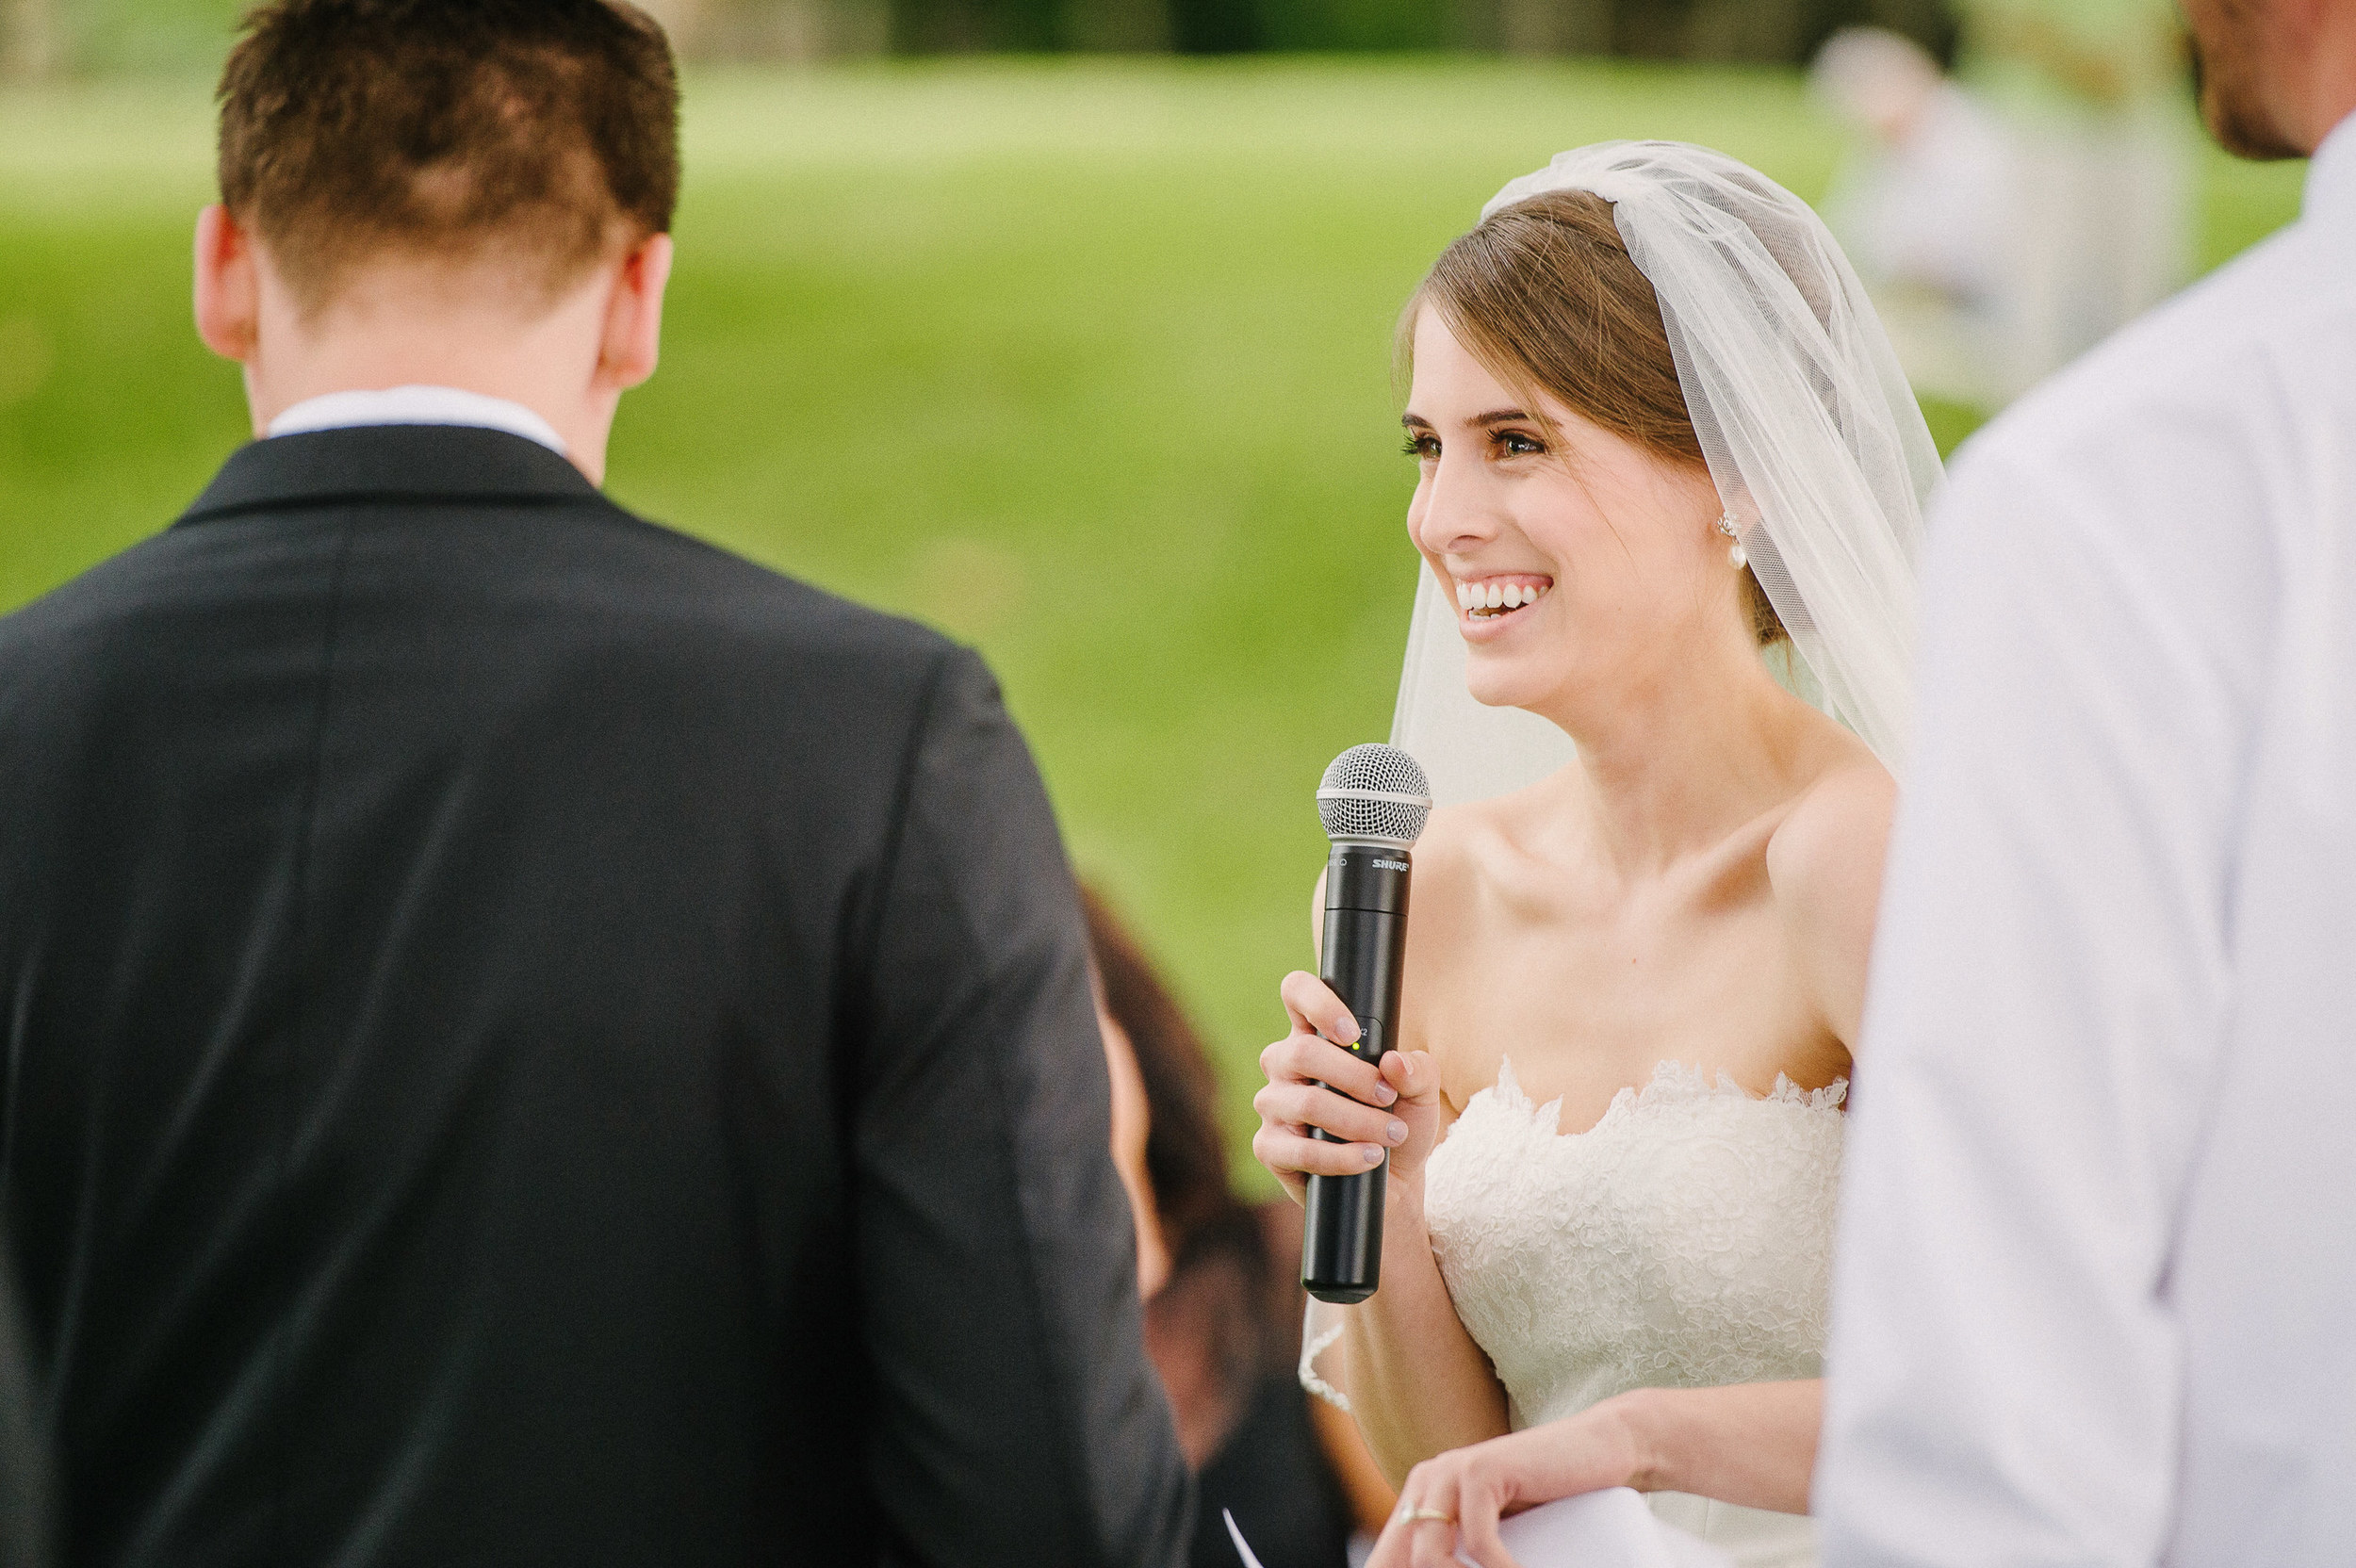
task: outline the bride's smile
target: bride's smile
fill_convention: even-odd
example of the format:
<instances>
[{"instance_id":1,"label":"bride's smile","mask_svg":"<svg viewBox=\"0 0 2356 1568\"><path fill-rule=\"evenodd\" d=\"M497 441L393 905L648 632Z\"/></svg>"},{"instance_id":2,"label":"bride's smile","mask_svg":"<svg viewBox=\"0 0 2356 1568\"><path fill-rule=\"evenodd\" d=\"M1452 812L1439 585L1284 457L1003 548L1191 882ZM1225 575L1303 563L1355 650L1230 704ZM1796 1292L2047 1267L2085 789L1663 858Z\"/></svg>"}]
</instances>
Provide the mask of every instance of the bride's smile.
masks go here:
<instances>
[{"instance_id":1,"label":"bride's smile","mask_svg":"<svg viewBox=\"0 0 2356 1568\"><path fill-rule=\"evenodd\" d=\"M1468 622L1484 624L1509 617L1524 607L1533 607L1552 585L1552 579L1515 575L1503 575L1476 579L1457 578L1455 596Z\"/></svg>"}]
</instances>

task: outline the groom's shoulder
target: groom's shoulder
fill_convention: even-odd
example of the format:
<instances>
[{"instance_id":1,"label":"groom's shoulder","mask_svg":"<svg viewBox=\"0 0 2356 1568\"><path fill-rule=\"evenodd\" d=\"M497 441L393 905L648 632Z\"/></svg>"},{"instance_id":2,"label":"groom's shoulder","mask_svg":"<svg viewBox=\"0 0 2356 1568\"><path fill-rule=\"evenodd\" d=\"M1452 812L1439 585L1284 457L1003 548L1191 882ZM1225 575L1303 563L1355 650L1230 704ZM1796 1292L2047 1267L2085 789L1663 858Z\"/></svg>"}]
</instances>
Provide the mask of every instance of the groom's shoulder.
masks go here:
<instances>
[{"instance_id":1,"label":"groom's shoulder","mask_svg":"<svg viewBox=\"0 0 2356 1568\"><path fill-rule=\"evenodd\" d=\"M1957 464L1965 469L2004 458L2017 463L2057 462L2080 469L2112 455L2149 464L2204 461L2203 443L2182 439L2187 432L2237 433L2304 377L2305 368L2338 364L2356 347L2356 272L2341 264L2321 236L2296 224L2232 261L2129 325L2014 402L1964 446Z\"/></svg>"},{"instance_id":2,"label":"groom's shoulder","mask_svg":"<svg viewBox=\"0 0 2356 1568\"><path fill-rule=\"evenodd\" d=\"M406 562L413 596L399 612L447 625L450 604L463 603L492 621L526 620L547 629L533 657L557 662L581 657L667 672L678 678L736 681L747 695L772 689L790 695L816 689L919 700L948 666L979 662L960 645L918 622L875 609L589 493L517 513L503 529L470 509L417 509L407 517L388 516L384 555ZM215 617L253 619L253 605L301 578L284 565L306 548L323 558L332 551L299 511L214 524L172 527L99 564L0 618L0 687L41 686L163 656L199 658L188 630ZM446 547L453 535L473 547L463 554Z\"/></svg>"},{"instance_id":3,"label":"groom's shoulder","mask_svg":"<svg viewBox=\"0 0 2356 1568\"><path fill-rule=\"evenodd\" d=\"M868 691L890 688L916 697L950 666L981 665L973 650L917 620L873 607L695 535L608 503L611 520L629 541L612 586L617 620L639 629L654 645L683 651L699 649L717 666L786 678L787 683Z\"/></svg>"},{"instance_id":4,"label":"groom's shoulder","mask_svg":"<svg viewBox=\"0 0 2356 1568\"><path fill-rule=\"evenodd\" d=\"M612 519L632 534L645 559L632 589L674 612L730 629L813 646L843 645L880 655L901 653L925 662L956 649L959 645L919 621L866 605L782 568L764 564L668 523L652 520L608 502Z\"/></svg>"}]
</instances>

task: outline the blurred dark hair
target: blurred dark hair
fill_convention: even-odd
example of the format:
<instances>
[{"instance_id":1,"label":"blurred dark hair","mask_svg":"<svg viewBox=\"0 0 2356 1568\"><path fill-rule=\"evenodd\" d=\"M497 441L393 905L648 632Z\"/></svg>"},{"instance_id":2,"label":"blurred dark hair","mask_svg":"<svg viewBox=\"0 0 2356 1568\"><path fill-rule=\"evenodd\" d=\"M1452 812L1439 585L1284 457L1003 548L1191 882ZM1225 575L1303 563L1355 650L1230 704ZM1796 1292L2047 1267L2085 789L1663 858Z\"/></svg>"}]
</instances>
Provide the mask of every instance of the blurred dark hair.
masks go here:
<instances>
[{"instance_id":1,"label":"blurred dark hair","mask_svg":"<svg viewBox=\"0 0 2356 1568\"><path fill-rule=\"evenodd\" d=\"M1183 1267L1191 1247L1225 1223L1252 1224L1251 1216L1229 1184L1224 1143L1217 1113L1217 1085L1210 1058L1195 1030L1136 940L1098 891L1083 884L1082 904L1108 1011L1131 1039L1151 1114L1146 1160L1154 1200L1174 1264Z\"/></svg>"},{"instance_id":2,"label":"blurred dark hair","mask_svg":"<svg viewBox=\"0 0 2356 1568\"><path fill-rule=\"evenodd\" d=\"M320 309L349 270L377 254L507 260L546 296L560 292L617 243L669 230L679 188L676 71L666 38L653 20L621 0L274 0L250 12L220 82L219 177L223 203L260 237L305 310Z\"/></svg>"},{"instance_id":3,"label":"blurred dark hair","mask_svg":"<svg viewBox=\"0 0 2356 1568\"><path fill-rule=\"evenodd\" d=\"M1171 1399L1182 1445L1199 1470L1244 1418L1258 1381L1293 1353L1272 1321L1299 1309L1270 1298L1293 1282L1276 1277L1258 1215L1240 1201L1229 1183L1211 1063L1203 1043L1138 944L1098 892L1083 885L1082 901L1106 1009L1130 1038L1148 1105L1147 1178L1172 1264L1169 1279L1146 1305L1146 1343Z\"/></svg>"}]
</instances>

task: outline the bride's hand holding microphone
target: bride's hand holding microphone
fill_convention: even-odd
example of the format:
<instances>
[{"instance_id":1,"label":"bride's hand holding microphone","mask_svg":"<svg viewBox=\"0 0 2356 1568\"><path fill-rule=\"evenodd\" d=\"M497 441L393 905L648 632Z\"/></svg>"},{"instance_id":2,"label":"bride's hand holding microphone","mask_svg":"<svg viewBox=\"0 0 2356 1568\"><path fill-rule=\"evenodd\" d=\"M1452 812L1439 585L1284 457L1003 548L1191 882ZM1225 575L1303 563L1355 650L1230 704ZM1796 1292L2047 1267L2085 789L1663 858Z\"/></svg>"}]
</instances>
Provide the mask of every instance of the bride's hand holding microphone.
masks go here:
<instances>
[{"instance_id":1,"label":"bride's hand holding microphone","mask_svg":"<svg viewBox=\"0 0 2356 1568\"><path fill-rule=\"evenodd\" d=\"M1254 1150L1304 1204L1302 1284L1312 1298L1335 1305L1364 1302L1379 1289L1384 1243L1383 1215L1395 1175L1413 1182L1436 1133L1436 1077L1429 1061L1390 1063L1399 1031L1414 844L1426 824L1432 803L1425 772L1411 755L1385 743L1349 747L1326 769L1317 792L1318 814L1332 845L1319 892L1319 973L1289 975L1282 988L1293 1031L1264 1058L1271 1082L1259 1100L1263 1124ZM1394 1148L1402 1155L1397 1170L1385 1165Z\"/></svg>"},{"instance_id":2,"label":"bride's hand holding microphone","mask_svg":"<svg viewBox=\"0 0 2356 1568\"><path fill-rule=\"evenodd\" d=\"M1292 1027L1286 1037L1268 1045L1259 1058L1268 1081L1252 1102L1262 1122L1252 1142L1254 1155L1301 1202L1307 1175L1363 1175L1389 1156L1388 1182L1394 1199L1420 1199L1423 1164L1439 1139L1442 1113L1437 1068L1429 1053L1391 1051L1372 1064L1342 1047L1359 1039L1358 1021L1333 989L1314 974L1295 971L1279 988ZM1341 1141L1323 1141L1309 1135L1314 1127Z\"/></svg>"},{"instance_id":3,"label":"bride's hand holding microphone","mask_svg":"<svg viewBox=\"0 0 2356 1568\"><path fill-rule=\"evenodd\" d=\"M1355 1308L1306 1347L1313 1353L1339 1333L1348 1406L1376 1460L1396 1479L1422 1457L1506 1430L1505 1400L1484 1359L1457 1318L1432 1254L1423 1212L1425 1170L1446 1121L1437 1064L1426 1051L1400 1049L1413 845L1425 826L1432 801L1427 777L1412 757L1387 744L1350 747L1328 770L1318 789L1319 816L1333 843L1319 897L1319 974L1290 973L1280 987L1291 1031L1262 1054L1268 1083L1254 1098L1261 1121L1253 1152L1304 1205L1301 1282L1317 1303Z\"/></svg>"}]
</instances>

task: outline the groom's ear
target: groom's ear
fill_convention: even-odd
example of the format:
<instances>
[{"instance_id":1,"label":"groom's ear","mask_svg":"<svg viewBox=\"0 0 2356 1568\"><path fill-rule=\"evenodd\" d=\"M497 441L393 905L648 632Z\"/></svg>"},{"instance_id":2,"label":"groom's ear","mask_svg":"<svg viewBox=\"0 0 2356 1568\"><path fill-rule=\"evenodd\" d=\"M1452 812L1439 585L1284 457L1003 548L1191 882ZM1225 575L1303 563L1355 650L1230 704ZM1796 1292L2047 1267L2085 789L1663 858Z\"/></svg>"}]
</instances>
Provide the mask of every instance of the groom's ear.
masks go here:
<instances>
[{"instance_id":1,"label":"groom's ear","mask_svg":"<svg viewBox=\"0 0 2356 1568\"><path fill-rule=\"evenodd\" d=\"M641 384L652 375L659 360L663 307L673 261L673 243L669 235L660 233L644 237L627 253L613 278L600 336L599 356L595 381L597 390L625 391Z\"/></svg>"},{"instance_id":2,"label":"groom's ear","mask_svg":"<svg viewBox=\"0 0 2356 1568\"><path fill-rule=\"evenodd\" d=\"M258 261L250 237L224 205L216 203L202 209L196 223L194 265L194 311L199 336L209 349L225 358L243 363L250 361L257 342L260 302Z\"/></svg>"}]
</instances>

